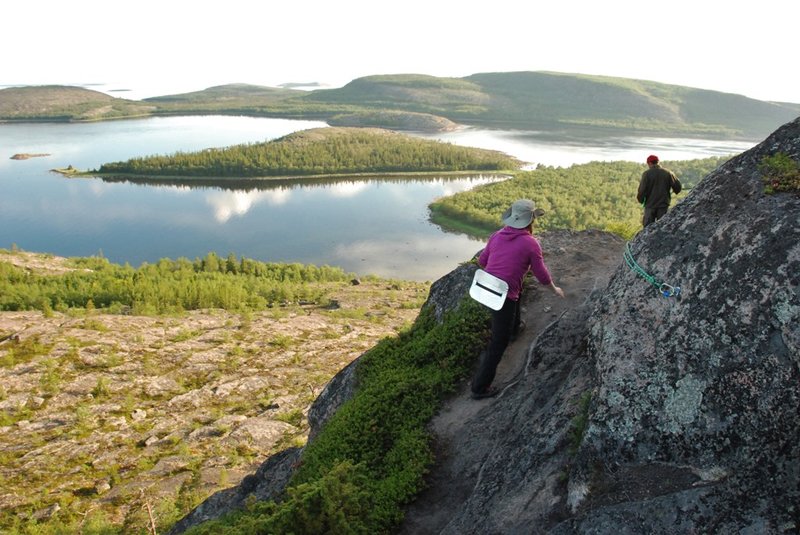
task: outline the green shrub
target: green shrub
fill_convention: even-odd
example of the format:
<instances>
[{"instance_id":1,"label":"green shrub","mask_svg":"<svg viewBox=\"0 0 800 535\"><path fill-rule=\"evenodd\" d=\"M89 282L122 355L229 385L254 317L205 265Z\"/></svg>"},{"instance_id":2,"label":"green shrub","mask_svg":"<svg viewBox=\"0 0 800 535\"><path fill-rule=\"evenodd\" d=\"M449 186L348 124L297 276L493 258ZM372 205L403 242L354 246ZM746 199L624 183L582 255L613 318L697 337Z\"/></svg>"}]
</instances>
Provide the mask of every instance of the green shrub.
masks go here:
<instances>
[{"instance_id":1,"label":"green shrub","mask_svg":"<svg viewBox=\"0 0 800 535\"><path fill-rule=\"evenodd\" d=\"M279 504L272 502L253 502L246 510L232 514L220 520L209 522L188 531L193 534L223 535L232 534L266 534L279 533L292 534L368 534L373 533L365 522L368 511L375 506L375 501L368 491L368 474L362 465L355 465L347 460L335 464L317 480L295 486L289 489L284 500Z\"/></svg>"},{"instance_id":2,"label":"green shrub","mask_svg":"<svg viewBox=\"0 0 800 535\"><path fill-rule=\"evenodd\" d=\"M99 376L95 386L90 393L96 398L105 398L109 396L111 392L110 384L108 379L102 376Z\"/></svg>"},{"instance_id":3,"label":"green shrub","mask_svg":"<svg viewBox=\"0 0 800 535\"><path fill-rule=\"evenodd\" d=\"M777 153L773 155L764 157L759 165L759 170L762 174L762 180L765 193L770 194L781 192L800 192L800 167L797 162L787 155L783 153Z\"/></svg>"},{"instance_id":4,"label":"green shrub","mask_svg":"<svg viewBox=\"0 0 800 535\"><path fill-rule=\"evenodd\" d=\"M7 367L12 367L18 364L29 362L39 356L48 355L54 344L46 344L41 342L39 336L33 336L29 338L10 340L5 347L5 354L0 355L0 366Z\"/></svg>"},{"instance_id":5,"label":"green shrub","mask_svg":"<svg viewBox=\"0 0 800 535\"><path fill-rule=\"evenodd\" d=\"M277 414L274 418L279 421L287 423L296 427L299 427L302 421L303 415L303 411L300 409L294 409L294 410L284 413Z\"/></svg>"},{"instance_id":6,"label":"green shrub","mask_svg":"<svg viewBox=\"0 0 800 535\"><path fill-rule=\"evenodd\" d=\"M350 280L355 276L335 267L292 264L265 263L243 258L237 262L230 257L226 262L213 253L209 253L203 258L192 261L162 259L156 264L145 264L135 269L127 265L112 264L105 259L93 257L69 259L76 270L57 275L30 273L9 263L0 262L0 311L41 310L47 317L55 310L72 313L81 318L99 310L112 313L132 313L138 315L155 315L200 309L217 308L236 311L264 310L268 306L298 302L321 302L339 284ZM90 317L84 320L83 328L102 332L108 329L96 319ZM190 337L192 332L177 335Z\"/></svg>"},{"instance_id":7,"label":"green shrub","mask_svg":"<svg viewBox=\"0 0 800 535\"><path fill-rule=\"evenodd\" d=\"M332 416L315 440L308 444L282 501L255 504L246 510L195 528L188 533L218 534L288 533L387 533L402 520L402 506L423 488L423 476L433 460L429 434L426 427L445 396L454 392L458 381L465 377L488 335L486 309L467 298L458 310L446 316L442 323L437 323L428 309L422 313L412 328L395 338L385 339L361 357L357 369L358 390L355 395Z\"/></svg>"},{"instance_id":8,"label":"green shrub","mask_svg":"<svg viewBox=\"0 0 800 535\"><path fill-rule=\"evenodd\" d=\"M591 392L588 391L583 393L578 402L578 412L572 419L570 423L569 436L570 441L569 448L570 454L574 455L578 450L583 440L584 434L588 425L589 409L591 401Z\"/></svg>"},{"instance_id":9,"label":"green shrub","mask_svg":"<svg viewBox=\"0 0 800 535\"><path fill-rule=\"evenodd\" d=\"M633 238L641 228L641 223L634 223L631 221L615 221L613 222L606 223L604 230L617 235L621 237L627 241Z\"/></svg>"}]
</instances>

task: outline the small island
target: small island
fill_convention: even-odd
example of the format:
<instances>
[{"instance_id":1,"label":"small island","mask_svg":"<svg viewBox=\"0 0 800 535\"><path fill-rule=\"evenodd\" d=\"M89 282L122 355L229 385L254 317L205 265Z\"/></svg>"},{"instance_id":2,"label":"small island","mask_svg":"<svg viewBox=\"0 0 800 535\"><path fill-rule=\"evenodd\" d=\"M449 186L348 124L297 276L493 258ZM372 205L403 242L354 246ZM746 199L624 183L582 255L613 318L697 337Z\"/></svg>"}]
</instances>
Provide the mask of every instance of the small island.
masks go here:
<instances>
[{"instance_id":1,"label":"small island","mask_svg":"<svg viewBox=\"0 0 800 535\"><path fill-rule=\"evenodd\" d=\"M160 180L213 180L221 182L232 179L298 179L351 176L428 174L459 174L481 172L507 172L519 169L524 163L499 151L458 146L439 141L421 139L389 130L365 128L328 127L299 131L269 142L244 144L223 148L214 148L198 151L134 158L127 161L102 164L99 169L77 172L71 168L54 170L68 176Z\"/></svg>"},{"instance_id":2,"label":"small island","mask_svg":"<svg viewBox=\"0 0 800 535\"><path fill-rule=\"evenodd\" d=\"M51 172L56 172L69 177L79 175L82 173L77 169L72 166L73 165L69 165L65 168L59 168L51 169Z\"/></svg>"},{"instance_id":3,"label":"small island","mask_svg":"<svg viewBox=\"0 0 800 535\"><path fill-rule=\"evenodd\" d=\"M26 160L31 158L42 157L47 157L51 155L48 153L17 153L10 157L10 159L15 160Z\"/></svg>"}]
</instances>

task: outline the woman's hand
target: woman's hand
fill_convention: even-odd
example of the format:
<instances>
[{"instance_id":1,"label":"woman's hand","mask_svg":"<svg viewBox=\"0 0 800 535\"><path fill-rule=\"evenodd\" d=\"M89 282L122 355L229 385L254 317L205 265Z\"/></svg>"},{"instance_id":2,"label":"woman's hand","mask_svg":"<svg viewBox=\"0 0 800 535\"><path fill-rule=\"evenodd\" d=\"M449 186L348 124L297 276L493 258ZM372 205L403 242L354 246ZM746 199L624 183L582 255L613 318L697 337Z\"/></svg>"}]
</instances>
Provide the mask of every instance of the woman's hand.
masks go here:
<instances>
[{"instance_id":1,"label":"woman's hand","mask_svg":"<svg viewBox=\"0 0 800 535\"><path fill-rule=\"evenodd\" d=\"M562 298L566 297L562 289L551 282L551 288L555 294Z\"/></svg>"}]
</instances>

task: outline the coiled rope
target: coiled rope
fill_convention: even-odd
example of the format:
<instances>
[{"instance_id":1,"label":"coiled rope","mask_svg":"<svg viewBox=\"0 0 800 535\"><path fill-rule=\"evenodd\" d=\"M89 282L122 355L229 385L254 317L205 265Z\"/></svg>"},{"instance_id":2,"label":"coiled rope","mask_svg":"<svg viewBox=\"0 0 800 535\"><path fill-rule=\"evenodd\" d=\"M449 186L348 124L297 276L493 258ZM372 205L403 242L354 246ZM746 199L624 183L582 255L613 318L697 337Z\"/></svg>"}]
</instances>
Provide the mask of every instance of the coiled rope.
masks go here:
<instances>
[{"instance_id":1,"label":"coiled rope","mask_svg":"<svg viewBox=\"0 0 800 535\"><path fill-rule=\"evenodd\" d=\"M657 289L663 297L669 297L680 296L681 288L677 286L672 286L663 281L660 281L648 273L636 262L630 249L630 244L626 243L624 254L625 261L630 268Z\"/></svg>"}]
</instances>

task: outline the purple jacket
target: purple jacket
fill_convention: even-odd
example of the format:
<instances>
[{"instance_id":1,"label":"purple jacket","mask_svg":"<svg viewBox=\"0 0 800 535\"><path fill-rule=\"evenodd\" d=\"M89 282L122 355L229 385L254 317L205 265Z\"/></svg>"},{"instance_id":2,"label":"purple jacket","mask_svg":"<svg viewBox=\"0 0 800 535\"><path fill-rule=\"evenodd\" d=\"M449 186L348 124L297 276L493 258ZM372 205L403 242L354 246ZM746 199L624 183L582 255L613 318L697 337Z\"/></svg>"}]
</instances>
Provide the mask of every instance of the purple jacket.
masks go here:
<instances>
[{"instance_id":1,"label":"purple jacket","mask_svg":"<svg viewBox=\"0 0 800 535\"><path fill-rule=\"evenodd\" d=\"M509 283L508 299L518 300L521 291L524 278L528 271L532 272L541 284L546 285L551 284L552 279L543 259L541 246L536 238L529 234L526 229L518 229L507 226L491 235L478 260L479 265L487 272Z\"/></svg>"}]
</instances>

